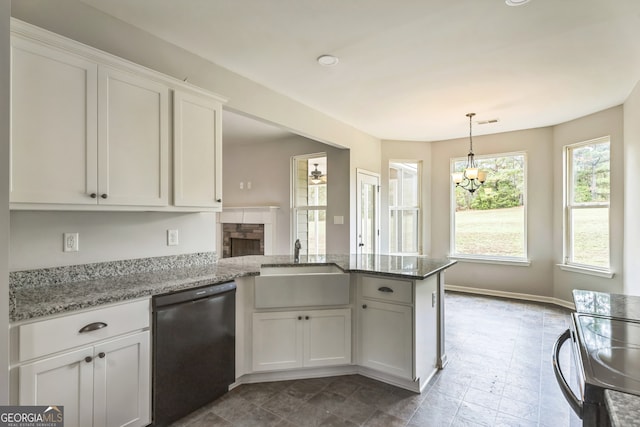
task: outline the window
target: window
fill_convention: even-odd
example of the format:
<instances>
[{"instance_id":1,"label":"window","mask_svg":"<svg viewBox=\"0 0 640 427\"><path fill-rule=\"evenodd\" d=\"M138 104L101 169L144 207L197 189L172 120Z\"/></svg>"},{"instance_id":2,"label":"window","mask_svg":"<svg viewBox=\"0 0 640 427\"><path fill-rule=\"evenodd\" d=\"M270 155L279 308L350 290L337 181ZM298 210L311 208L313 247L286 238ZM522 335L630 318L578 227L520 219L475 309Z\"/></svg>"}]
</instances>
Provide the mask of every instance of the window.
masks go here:
<instances>
[{"instance_id":1,"label":"window","mask_svg":"<svg viewBox=\"0 0 640 427\"><path fill-rule=\"evenodd\" d=\"M308 156L298 156L293 158L293 174L292 178L293 196L293 228L295 239L299 239L302 245L300 255L324 255L326 251L326 222L327 200L327 159L325 154L317 154Z\"/></svg>"},{"instance_id":2,"label":"window","mask_svg":"<svg viewBox=\"0 0 640 427\"><path fill-rule=\"evenodd\" d=\"M565 158L566 162L565 177L566 189L565 196L566 200L565 223L565 264L598 269L608 270L610 266L609 235L610 168L610 143L609 136L587 142L566 146Z\"/></svg>"},{"instance_id":3,"label":"window","mask_svg":"<svg viewBox=\"0 0 640 427\"><path fill-rule=\"evenodd\" d=\"M466 190L459 187L453 187L452 252L453 256L494 259L509 261L522 261L526 259L526 153L511 153L491 156L475 156L479 167L487 172L487 181L473 195ZM451 166L452 172L464 170L467 159L452 159Z\"/></svg>"},{"instance_id":4,"label":"window","mask_svg":"<svg viewBox=\"0 0 640 427\"><path fill-rule=\"evenodd\" d=\"M389 167L389 222L390 226L389 243L389 250L391 254L419 254L420 248L420 162L390 162Z\"/></svg>"}]
</instances>

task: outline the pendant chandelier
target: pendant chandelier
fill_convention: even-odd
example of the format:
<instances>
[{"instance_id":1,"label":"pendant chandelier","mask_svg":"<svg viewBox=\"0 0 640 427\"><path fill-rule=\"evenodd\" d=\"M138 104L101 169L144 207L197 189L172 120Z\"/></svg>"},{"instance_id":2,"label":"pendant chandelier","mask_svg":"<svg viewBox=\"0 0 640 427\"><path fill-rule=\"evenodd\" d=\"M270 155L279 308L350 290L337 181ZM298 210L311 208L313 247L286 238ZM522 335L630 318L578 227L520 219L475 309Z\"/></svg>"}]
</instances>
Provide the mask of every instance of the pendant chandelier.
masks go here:
<instances>
[{"instance_id":1,"label":"pendant chandelier","mask_svg":"<svg viewBox=\"0 0 640 427\"><path fill-rule=\"evenodd\" d=\"M465 115L469 118L469 140L470 148L468 153L466 166L463 172L453 172L451 175L453 181L457 187L460 187L468 191L472 194L486 181L487 172L479 169L475 160L474 155L472 141L472 119L475 113L469 113Z\"/></svg>"}]
</instances>

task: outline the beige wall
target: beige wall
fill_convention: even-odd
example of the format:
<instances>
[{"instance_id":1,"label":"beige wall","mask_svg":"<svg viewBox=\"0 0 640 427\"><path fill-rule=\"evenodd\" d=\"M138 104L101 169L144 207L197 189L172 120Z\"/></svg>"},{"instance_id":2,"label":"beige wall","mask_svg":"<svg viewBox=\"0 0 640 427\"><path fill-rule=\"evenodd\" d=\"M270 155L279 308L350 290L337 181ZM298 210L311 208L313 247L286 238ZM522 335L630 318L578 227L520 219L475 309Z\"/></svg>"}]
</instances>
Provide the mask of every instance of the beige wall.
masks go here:
<instances>
[{"instance_id":1,"label":"beige wall","mask_svg":"<svg viewBox=\"0 0 640 427\"><path fill-rule=\"evenodd\" d=\"M446 279L447 284L482 289L499 292L508 292L549 297L553 295L552 220L553 200L552 196L554 179L551 167L553 163L552 154L553 141L551 128L535 129L474 137L474 150L477 155L497 154L524 151L527 156L527 235L528 257L531 262L530 266L503 265L461 261L447 272ZM468 138L435 142L432 151L432 192L431 207L432 255L440 257L448 255L450 250L451 183L450 178L450 158L465 157L468 151L469 143Z\"/></svg>"},{"instance_id":2,"label":"beige wall","mask_svg":"<svg viewBox=\"0 0 640 427\"><path fill-rule=\"evenodd\" d=\"M568 301L572 300L571 292L574 288L619 293L623 291L623 250L624 228L624 185L623 108L618 106L553 127L553 162L551 167L554 175L553 198L553 263L562 262L563 222L563 147L570 144L586 141L604 136L610 136L611 144L611 158L610 239L611 269L616 275L611 279L560 270L556 265L553 271L554 297Z\"/></svg>"},{"instance_id":3,"label":"beige wall","mask_svg":"<svg viewBox=\"0 0 640 427\"><path fill-rule=\"evenodd\" d=\"M336 148L297 135L293 135L285 139L256 144L223 144L223 161L225 165L234 165L223 169L223 191L226 206L278 206L277 221L276 254L288 254L292 252L293 239L291 235L290 185L291 156L326 152L328 167L327 253L349 254L349 186L344 184L349 181L349 150ZM344 216L344 225L333 225L333 216ZM250 190L245 187L249 180L253 184ZM246 185L242 191L239 187L241 181Z\"/></svg>"},{"instance_id":4,"label":"beige wall","mask_svg":"<svg viewBox=\"0 0 640 427\"><path fill-rule=\"evenodd\" d=\"M216 234L215 213L169 213L147 212L66 212L44 211L12 211L11 216L11 232L9 265L10 271L16 271L40 268L159 256L215 251ZM62 252L62 238L64 232L79 232L79 252ZM179 246L167 246L166 229L177 229L179 233Z\"/></svg>"},{"instance_id":5,"label":"beige wall","mask_svg":"<svg viewBox=\"0 0 640 427\"><path fill-rule=\"evenodd\" d=\"M389 249L389 202L388 197L389 161L408 160L421 162L421 194L422 212L421 223L422 227L421 240L422 255L430 255L432 247L431 238L431 217L432 165L432 144L427 142L389 141L383 141L381 153L382 160L381 171L381 252L388 253Z\"/></svg>"},{"instance_id":6,"label":"beige wall","mask_svg":"<svg viewBox=\"0 0 640 427\"><path fill-rule=\"evenodd\" d=\"M640 221L639 217L640 207L640 197L638 191L638 183L637 174L640 169L640 81L634 89L624 104L624 165L625 183L624 194L625 198L624 211L624 270L623 278L624 292L635 295L640 295L640 271L637 267L640 256Z\"/></svg>"},{"instance_id":7,"label":"beige wall","mask_svg":"<svg viewBox=\"0 0 640 427\"><path fill-rule=\"evenodd\" d=\"M38 26L172 76L217 93L229 99L227 107L284 127L296 133L319 141L351 149L349 187L351 194L355 194L356 167L379 172L380 162L380 141L324 114L205 60L178 47L153 36L124 22L111 17L77 0L21 0L13 2L12 16ZM349 203L351 222L350 246L353 251L356 247L355 230L355 197Z\"/></svg>"},{"instance_id":8,"label":"beige wall","mask_svg":"<svg viewBox=\"0 0 640 427\"><path fill-rule=\"evenodd\" d=\"M9 20L11 4L9 0L0 0L0 405L8 405L8 321L9 317L8 296L8 253L9 231L9 145L10 111L9 97L10 89L10 44L9 39L10 27Z\"/></svg>"}]
</instances>

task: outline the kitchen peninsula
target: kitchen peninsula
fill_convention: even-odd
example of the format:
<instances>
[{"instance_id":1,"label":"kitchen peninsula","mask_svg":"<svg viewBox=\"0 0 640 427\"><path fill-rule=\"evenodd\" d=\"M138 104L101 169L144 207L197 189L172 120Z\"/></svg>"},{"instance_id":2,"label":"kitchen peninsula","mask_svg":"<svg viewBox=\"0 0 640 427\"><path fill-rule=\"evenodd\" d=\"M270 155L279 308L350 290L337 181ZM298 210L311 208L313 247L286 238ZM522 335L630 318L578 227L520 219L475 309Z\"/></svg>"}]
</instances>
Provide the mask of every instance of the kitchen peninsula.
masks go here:
<instances>
[{"instance_id":1,"label":"kitchen peninsula","mask_svg":"<svg viewBox=\"0 0 640 427\"><path fill-rule=\"evenodd\" d=\"M43 354L33 350L30 360L19 353L24 347L20 339L23 330L74 316L88 316L103 310L122 308L125 318L134 309L143 313L133 315L137 329L148 333L152 326L143 322L150 317L150 297L232 280L237 283L236 306L236 384L357 373L420 393L435 372L446 364L444 340L444 273L455 261L416 256L332 255L302 258L295 264L292 256L249 256L216 260L212 252L15 272L11 273L11 293L10 297L12 346L12 386L16 387L19 368L39 362Z\"/></svg>"}]
</instances>

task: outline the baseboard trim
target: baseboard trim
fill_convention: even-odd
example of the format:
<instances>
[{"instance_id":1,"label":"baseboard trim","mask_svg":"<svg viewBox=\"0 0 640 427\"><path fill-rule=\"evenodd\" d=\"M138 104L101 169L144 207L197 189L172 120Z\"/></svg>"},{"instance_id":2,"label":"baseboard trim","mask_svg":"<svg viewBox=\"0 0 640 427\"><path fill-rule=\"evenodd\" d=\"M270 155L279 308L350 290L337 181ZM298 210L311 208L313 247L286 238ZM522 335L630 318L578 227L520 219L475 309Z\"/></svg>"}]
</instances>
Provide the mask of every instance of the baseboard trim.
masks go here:
<instances>
[{"instance_id":1,"label":"baseboard trim","mask_svg":"<svg viewBox=\"0 0 640 427\"><path fill-rule=\"evenodd\" d=\"M445 284L445 290L456 292L492 296L529 301L545 303L557 305L571 310L575 310L575 305L571 302L566 301L558 298L536 295L521 293L493 290L462 286Z\"/></svg>"}]
</instances>

